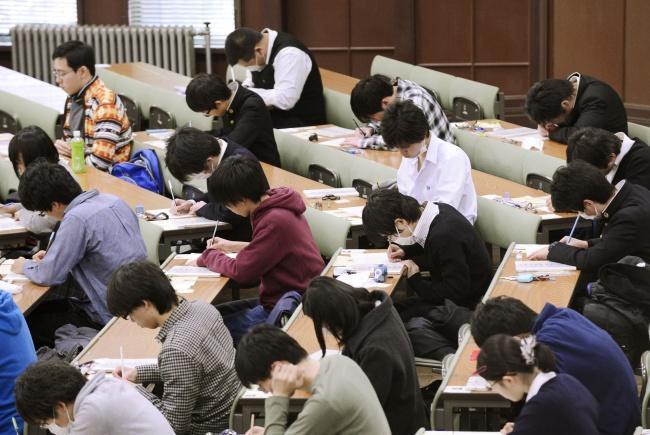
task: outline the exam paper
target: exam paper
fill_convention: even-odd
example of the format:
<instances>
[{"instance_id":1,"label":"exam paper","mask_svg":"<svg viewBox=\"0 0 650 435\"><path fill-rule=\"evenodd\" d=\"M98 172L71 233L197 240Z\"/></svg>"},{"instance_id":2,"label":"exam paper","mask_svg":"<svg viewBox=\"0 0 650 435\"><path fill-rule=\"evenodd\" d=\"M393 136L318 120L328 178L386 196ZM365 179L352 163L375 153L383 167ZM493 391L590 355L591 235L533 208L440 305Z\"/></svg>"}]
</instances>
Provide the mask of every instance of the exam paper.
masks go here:
<instances>
[{"instance_id":1,"label":"exam paper","mask_svg":"<svg viewBox=\"0 0 650 435\"><path fill-rule=\"evenodd\" d=\"M575 271L577 267L573 266L564 264L550 261L515 261L515 269L517 273L526 272L545 272L568 271Z\"/></svg>"},{"instance_id":2,"label":"exam paper","mask_svg":"<svg viewBox=\"0 0 650 435\"><path fill-rule=\"evenodd\" d=\"M354 130L341 127L337 126L331 126L333 127L320 128L315 131L318 135L330 138L335 138L348 137L354 135Z\"/></svg>"},{"instance_id":3,"label":"exam paper","mask_svg":"<svg viewBox=\"0 0 650 435\"><path fill-rule=\"evenodd\" d=\"M197 276L189 277L173 276L170 280L172 286L177 293L182 294L193 293L193 287L196 282Z\"/></svg>"},{"instance_id":4,"label":"exam paper","mask_svg":"<svg viewBox=\"0 0 650 435\"><path fill-rule=\"evenodd\" d=\"M205 267L191 266L185 266L177 265L166 271L167 276L172 277L209 277L216 278L222 276L218 273L214 272Z\"/></svg>"},{"instance_id":5,"label":"exam paper","mask_svg":"<svg viewBox=\"0 0 650 435\"><path fill-rule=\"evenodd\" d=\"M340 147L345 142L347 137L340 137L342 138L337 138L322 142L319 142L323 145L325 145L335 147Z\"/></svg>"},{"instance_id":6,"label":"exam paper","mask_svg":"<svg viewBox=\"0 0 650 435\"><path fill-rule=\"evenodd\" d=\"M308 198L321 198L327 195L333 195L341 197L350 196L359 196L358 191L354 188L328 188L326 189L307 189L303 191L305 196Z\"/></svg>"},{"instance_id":7,"label":"exam paper","mask_svg":"<svg viewBox=\"0 0 650 435\"><path fill-rule=\"evenodd\" d=\"M158 364L157 358L129 359L120 359L102 358L98 358L93 361L92 366L92 370L99 371L108 372L112 372L119 366L123 363L125 367L135 367L143 365Z\"/></svg>"}]
</instances>

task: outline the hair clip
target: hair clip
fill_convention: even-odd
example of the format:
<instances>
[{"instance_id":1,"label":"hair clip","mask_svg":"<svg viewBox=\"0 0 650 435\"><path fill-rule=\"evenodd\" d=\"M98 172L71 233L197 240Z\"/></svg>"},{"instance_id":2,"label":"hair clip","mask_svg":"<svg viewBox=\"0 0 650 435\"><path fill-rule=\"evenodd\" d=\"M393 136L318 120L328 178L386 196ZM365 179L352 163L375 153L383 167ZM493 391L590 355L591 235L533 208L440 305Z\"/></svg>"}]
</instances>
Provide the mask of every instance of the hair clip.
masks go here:
<instances>
[{"instance_id":1,"label":"hair clip","mask_svg":"<svg viewBox=\"0 0 650 435\"><path fill-rule=\"evenodd\" d=\"M521 339L520 345L521 353L526 365L531 366L535 365L536 359L534 350L536 345L536 339L534 335L530 335Z\"/></svg>"}]
</instances>

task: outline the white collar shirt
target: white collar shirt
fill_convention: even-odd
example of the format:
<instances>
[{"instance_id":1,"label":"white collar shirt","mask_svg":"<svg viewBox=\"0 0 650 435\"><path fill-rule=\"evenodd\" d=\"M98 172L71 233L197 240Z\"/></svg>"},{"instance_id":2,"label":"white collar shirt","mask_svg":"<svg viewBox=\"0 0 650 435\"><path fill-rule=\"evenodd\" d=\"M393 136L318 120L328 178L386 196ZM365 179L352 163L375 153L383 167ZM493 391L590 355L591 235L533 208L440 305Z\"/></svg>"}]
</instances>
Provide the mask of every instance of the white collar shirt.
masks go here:
<instances>
[{"instance_id":1,"label":"white collar shirt","mask_svg":"<svg viewBox=\"0 0 650 435\"><path fill-rule=\"evenodd\" d=\"M622 142L620 151L615 160L614 165L610 171L606 175L607 180L611 183L613 180L616 174L620 164L623 159L629 152L635 141L633 140L623 133L620 132L615 134Z\"/></svg>"}]
</instances>

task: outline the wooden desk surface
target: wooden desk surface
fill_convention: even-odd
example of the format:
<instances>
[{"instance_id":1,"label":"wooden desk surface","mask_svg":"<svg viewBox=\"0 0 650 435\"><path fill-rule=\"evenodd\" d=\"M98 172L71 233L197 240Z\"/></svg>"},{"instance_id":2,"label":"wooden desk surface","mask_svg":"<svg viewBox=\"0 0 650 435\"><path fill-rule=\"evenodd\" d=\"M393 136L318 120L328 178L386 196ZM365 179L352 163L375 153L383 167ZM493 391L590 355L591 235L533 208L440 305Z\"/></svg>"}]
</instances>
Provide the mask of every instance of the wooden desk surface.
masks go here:
<instances>
[{"instance_id":1,"label":"wooden desk surface","mask_svg":"<svg viewBox=\"0 0 650 435\"><path fill-rule=\"evenodd\" d=\"M123 199L132 209L137 205L142 205L147 209L152 209L169 208L171 201L170 199L147 190L92 167L87 165L86 173L79 174L75 174L75 177L84 190L96 189L103 193L111 194Z\"/></svg>"},{"instance_id":2,"label":"wooden desk surface","mask_svg":"<svg viewBox=\"0 0 650 435\"><path fill-rule=\"evenodd\" d=\"M350 94L355 85L358 83L359 79L336 72L323 68L319 68L323 85L325 87L346 94Z\"/></svg>"},{"instance_id":3,"label":"wooden desk surface","mask_svg":"<svg viewBox=\"0 0 650 435\"><path fill-rule=\"evenodd\" d=\"M566 151L567 145L547 139L544 142L543 150L541 151L543 154L558 158L562 160L566 160ZM515 124L502 120L493 119L489 119L485 121L492 122L499 122L503 128L508 129L522 127L519 125ZM540 152L535 150L530 150L530 152ZM513 144L514 147L519 145Z\"/></svg>"},{"instance_id":4,"label":"wooden desk surface","mask_svg":"<svg viewBox=\"0 0 650 435\"><path fill-rule=\"evenodd\" d=\"M160 350L160 346L154 339L159 329L146 329L140 327L132 321L114 317L108 325L100 332L79 357L78 361L82 363L98 358L120 358L120 346L123 346L124 358L156 358ZM195 292L179 295L190 301L197 300L212 302L230 280L224 276L219 278L198 278L193 287ZM166 265L165 269L169 269L175 265L184 265L186 260L174 258Z\"/></svg>"},{"instance_id":5,"label":"wooden desk surface","mask_svg":"<svg viewBox=\"0 0 650 435\"><path fill-rule=\"evenodd\" d=\"M177 92L176 87L179 86L186 87L192 78L142 62L134 62L136 63L113 64L103 69L138 81L145 82L151 85L173 92Z\"/></svg>"},{"instance_id":6,"label":"wooden desk surface","mask_svg":"<svg viewBox=\"0 0 650 435\"><path fill-rule=\"evenodd\" d=\"M313 322L311 318L305 315L299 306L300 310L292 322L287 329L287 333L295 339L309 354L320 350L319 345L314 330ZM402 275L388 275L386 281L389 286L384 288L379 288L389 294L392 294ZM332 335L326 334L326 345L328 349L337 349L338 345ZM333 276L333 265L336 257L334 257L327 266L324 275L329 276ZM349 255L350 250L340 250L338 255ZM368 252L386 252L382 249L376 249L374 250L358 250Z\"/></svg>"},{"instance_id":7,"label":"wooden desk surface","mask_svg":"<svg viewBox=\"0 0 650 435\"><path fill-rule=\"evenodd\" d=\"M527 284L501 279L499 277L516 275L514 261L515 261L512 246L504 259L504 264L498 275L494 279L494 284L488 294L489 298L500 296L509 296L519 299L536 312L540 312L547 302L560 307L567 307L570 301L579 275L579 271L571 272L565 276L556 276L554 281L531 282ZM470 356L479 349L471 337L462 350L461 348L458 361L451 373L447 386L465 386L469 377L476 371L476 361L470 361ZM463 395L476 394L491 396L499 396L492 392L482 392L462 393ZM455 393L443 392L443 398L451 396Z\"/></svg>"},{"instance_id":8,"label":"wooden desk surface","mask_svg":"<svg viewBox=\"0 0 650 435\"><path fill-rule=\"evenodd\" d=\"M39 300L46 294L50 287L40 286L28 281L23 283L22 292L13 295L13 299L24 315L27 315Z\"/></svg>"}]
</instances>

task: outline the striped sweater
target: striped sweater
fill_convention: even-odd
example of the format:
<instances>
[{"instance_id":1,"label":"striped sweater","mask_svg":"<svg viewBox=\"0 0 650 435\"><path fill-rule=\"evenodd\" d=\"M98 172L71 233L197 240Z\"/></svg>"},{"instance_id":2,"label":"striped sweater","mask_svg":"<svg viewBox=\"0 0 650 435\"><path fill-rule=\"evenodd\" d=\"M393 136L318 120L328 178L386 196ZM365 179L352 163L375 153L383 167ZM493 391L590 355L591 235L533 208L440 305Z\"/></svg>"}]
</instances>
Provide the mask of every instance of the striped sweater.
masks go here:
<instances>
[{"instance_id":1,"label":"striped sweater","mask_svg":"<svg viewBox=\"0 0 650 435\"><path fill-rule=\"evenodd\" d=\"M128 161L130 156L132 145L132 133L125 107L115 92L107 88L101 79L95 76L91 82L82 90L84 102L84 127L83 136L85 140L87 157L94 166L107 171L113 164ZM72 139L73 130L70 126L70 114L72 103L72 97L67 97L64 115L64 140Z\"/></svg>"}]
</instances>

